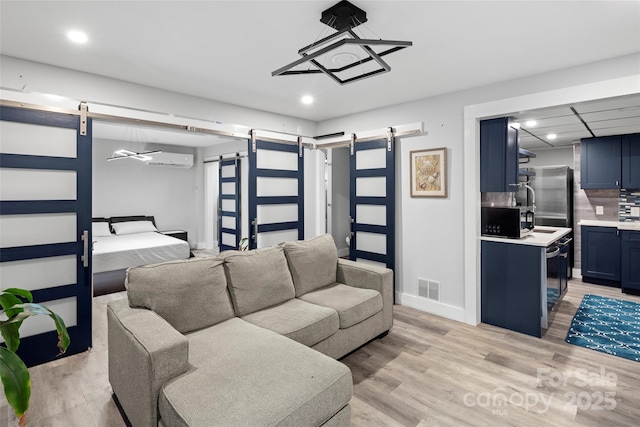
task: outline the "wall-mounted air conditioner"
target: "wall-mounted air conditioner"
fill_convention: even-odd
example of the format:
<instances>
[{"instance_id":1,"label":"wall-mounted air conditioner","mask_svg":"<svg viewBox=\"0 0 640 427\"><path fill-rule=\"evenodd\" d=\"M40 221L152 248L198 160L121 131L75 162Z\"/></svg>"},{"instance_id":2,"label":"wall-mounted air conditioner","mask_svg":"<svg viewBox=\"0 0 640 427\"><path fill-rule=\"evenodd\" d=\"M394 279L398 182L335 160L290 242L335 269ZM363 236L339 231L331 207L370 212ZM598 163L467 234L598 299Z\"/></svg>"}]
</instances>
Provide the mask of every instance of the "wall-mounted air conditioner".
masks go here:
<instances>
[{"instance_id":1,"label":"wall-mounted air conditioner","mask_svg":"<svg viewBox=\"0 0 640 427\"><path fill-rule=\"evenodd\" d=\"M162 152L151 155L153 158L147 162L147 165L152 166L172 167L185 168L191 168L193 165L193 154L187 154Z\"/></svg>"}]
</instances>

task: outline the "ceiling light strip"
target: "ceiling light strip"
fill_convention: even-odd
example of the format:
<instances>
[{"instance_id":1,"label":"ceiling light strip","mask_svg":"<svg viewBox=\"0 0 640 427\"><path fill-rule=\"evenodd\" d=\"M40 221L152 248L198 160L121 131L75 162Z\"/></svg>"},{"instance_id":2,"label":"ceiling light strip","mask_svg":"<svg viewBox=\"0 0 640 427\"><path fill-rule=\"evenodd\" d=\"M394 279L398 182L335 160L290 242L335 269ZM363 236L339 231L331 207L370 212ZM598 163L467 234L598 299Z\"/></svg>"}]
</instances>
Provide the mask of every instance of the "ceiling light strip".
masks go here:
<instances>
[{"instance_id":1,"label":"ceiling light strip","mask_svg":"<svg viewBox=\"0 0 640 427\"><path fill-rule=\"evenodd\" d=\"M579 120L580 120L587 130L592 136L592 137L596 137L596 136L592 131L588 125L578 112L576 111L574 107L570 107L570 109Z\"/></svg>"},{"instance_id":2,"label":"ceiling light strip","mask_svg":"<svg viewBox=\"0 0 640 427\"><path fill-rule=\"evenodd\" d=\"M534 134L522 127L519 129L527 133L531 136L550 146L551 147L555 148L555 145L552 144Z\"/></svg>"}]
</instances>

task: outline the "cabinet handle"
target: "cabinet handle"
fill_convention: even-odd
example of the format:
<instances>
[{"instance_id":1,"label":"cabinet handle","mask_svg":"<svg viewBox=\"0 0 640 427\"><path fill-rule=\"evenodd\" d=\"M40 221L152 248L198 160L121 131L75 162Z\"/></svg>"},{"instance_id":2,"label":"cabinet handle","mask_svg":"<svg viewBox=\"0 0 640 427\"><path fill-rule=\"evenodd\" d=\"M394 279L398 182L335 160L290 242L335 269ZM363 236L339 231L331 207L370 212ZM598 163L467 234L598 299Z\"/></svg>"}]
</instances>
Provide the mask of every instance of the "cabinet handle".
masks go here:
<instances>
[{"instance_id":1,"label":"cabinet handle","mask_svg":"<svg viewBox=\"0 0 640 427\"><path fill-rule=\"evenodd\" d=\"M619 185L619 181L617 179L615 182L616 187L617 186Z\"/></svg>"}]
</instances>

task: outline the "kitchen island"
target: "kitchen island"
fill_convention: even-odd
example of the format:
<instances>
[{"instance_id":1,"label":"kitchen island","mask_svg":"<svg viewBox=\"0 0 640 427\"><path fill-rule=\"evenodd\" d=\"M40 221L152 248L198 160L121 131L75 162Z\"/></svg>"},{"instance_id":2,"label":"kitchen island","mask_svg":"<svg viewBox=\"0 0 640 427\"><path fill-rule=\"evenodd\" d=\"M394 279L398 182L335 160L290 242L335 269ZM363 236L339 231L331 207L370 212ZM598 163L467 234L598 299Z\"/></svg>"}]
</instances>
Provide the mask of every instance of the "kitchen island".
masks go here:
<instances>
[{"instance_id":1,"label":"kitchen island","mask_svg":"<svg viewBox=\"0 0 640 427\"><path fill-rule=\"evenodd\" d=\"M537 226L533 233L520 239L481 236L481 318L482 322L539 337L543 336L541 331L548 328L550 317L548 312L547 269L546 249L573 231L569 228Z\"/></svg>"}]
</instances>

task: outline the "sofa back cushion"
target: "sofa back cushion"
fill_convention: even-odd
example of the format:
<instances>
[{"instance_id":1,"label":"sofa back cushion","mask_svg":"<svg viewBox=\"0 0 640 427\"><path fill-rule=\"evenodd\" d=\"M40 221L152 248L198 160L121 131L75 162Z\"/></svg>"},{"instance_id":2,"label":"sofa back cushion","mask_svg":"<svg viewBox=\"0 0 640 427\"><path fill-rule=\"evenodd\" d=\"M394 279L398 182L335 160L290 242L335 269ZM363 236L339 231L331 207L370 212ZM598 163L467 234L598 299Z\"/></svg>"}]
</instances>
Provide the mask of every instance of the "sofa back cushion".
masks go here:
<instances>
[{"instance_id":1,"label":"sofa back cushion","mask_svg":"<svg viewBox=\"0 0 640 427\"><path fill-rule=\"evenodd\" d=\"M332 236L328 234L325 234L305 240L292 242L287 242L283 244L286 256L293 280L297 298L309 292L336 282L336 275L338 259L336 246Z\"/></svg>"},{"instance_id":2,"label":"sofa back cushion","mask_svg":"<svg viewBox=\"0 0 640 427\"><path fill-rule=\"evenodd\" d=\"M230 292L237 316L243 316L254 312L289 300L295 297L295 290L282 247L270 247L249 251L226 251L220 255L224 260L224 266L226 273Z\"/></svg>"},{"instance_id":3,"label":"sofa back cushion","mask_svg":"<svg viewBox=\"0 0 640 427\"><path fill-rule=\"evenodd\" d=\"M143 307L154 311L181 333L185 333L204 328L234 317L234 311L229 295L222 260L214 258L195 258L188 260L181 260L130 268L127 272L125 282L130 306Z\"/></svg>"}]
</instances>

